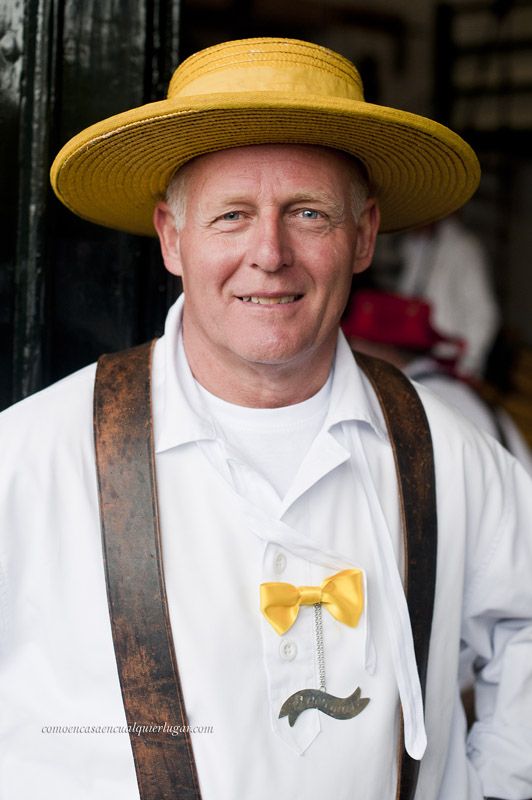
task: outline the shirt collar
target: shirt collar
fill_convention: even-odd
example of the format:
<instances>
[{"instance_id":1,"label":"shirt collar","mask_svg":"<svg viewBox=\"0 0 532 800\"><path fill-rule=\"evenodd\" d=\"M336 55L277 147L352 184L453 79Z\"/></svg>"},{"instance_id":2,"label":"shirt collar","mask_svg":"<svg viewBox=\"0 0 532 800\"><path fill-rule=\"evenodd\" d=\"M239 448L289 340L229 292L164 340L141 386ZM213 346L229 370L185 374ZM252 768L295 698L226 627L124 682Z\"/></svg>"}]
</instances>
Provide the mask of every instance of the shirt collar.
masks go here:
<instances>
[{"instance_id":1,"label":"shirt collar","mask_svg":"<svg viewBox=\"0 0 532 800\"><path fill-rule=\"evenodd\" d=\"M168 312L163 336L156 344L153 361L153 390L155 451L159 453L174 447L196 441L216 439L215 425L203 401L185 355L181 330L184 299L182 294ZM387 438L386 427L378 401L368 382L357 365L343 333L339 331L334 363L330 402L324 429L331 430L334 426L344 422L364 422L370 425L380 437Z\"/></svg>"},{"instance_id":2,"label":"shirt collar","mask_svg":"<svg viewBox=\"0 0 532 800\"><path fill-rule=\"evenodd\" d=\"M338 337L336 353L333 367L334 371L329 410L324 426L326 430L331 430L335 425L345 422L364 422L370 425L377 434L384 439L388 438L385 422L379 402L369 382L356 362L350 347L344 335L340 329Z\"/></svg>"},{"instance_id":3,"label":"shirt collar","mask_svg":"<svg viewBox=\"0 0 532 800\"><path fill-rule=\"evenodd\" d=\"M184 298L183 293L170 309L166 318L164 335L156 344L153 363L153 406L155 451L159 453L174 447L189 443L216 438L215 428L198 390L184 351L182 336L182 317Z\"/></svg>"}]
</instances>

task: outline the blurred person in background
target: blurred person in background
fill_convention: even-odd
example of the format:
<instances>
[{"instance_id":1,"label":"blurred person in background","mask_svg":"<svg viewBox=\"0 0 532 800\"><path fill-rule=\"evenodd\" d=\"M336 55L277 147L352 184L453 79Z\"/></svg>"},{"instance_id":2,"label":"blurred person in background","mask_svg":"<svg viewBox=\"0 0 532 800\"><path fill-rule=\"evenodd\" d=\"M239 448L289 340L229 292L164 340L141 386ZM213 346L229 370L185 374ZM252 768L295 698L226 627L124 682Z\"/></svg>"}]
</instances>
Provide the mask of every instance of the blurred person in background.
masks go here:
<instances>
[{"instance_id":1,"label":"blurred person in background","mask_svg":"<svg viewBox=\"0 0 532 800\"><path fill-rule=\"evenodd\" d=\"M407 297L373 288L354 289L342 321L342 328L353 350L382 358L402 370L410 379L426 386L459 411L483 431L493 437L519 460L532 476L532 456L527 443L510 416L500 407L487 403L475 388L475 384L458 372L458 365L462 363L464 344L458 333L454 336L443 334L435 321L436 313L432 304L416 297Z\"/></svg>"},{"instance_id":2,"label":"blurred person in background","mask_svg":"<svg viewBox=\"0 0 532 800\"><path fill-rule=\"evenodd\" d=\"M456 215L408 232L397 239L397 253L401 266L394 288L397 293L406 296L426 299L432 306L433 325L443 334L460 337L465 344L457 365L461 373L468 376L479 377L483 375L487 358L496 336L500 321L499 309L492 287L488 258L484 247L476 235L469 231Z\"/></svg>"}]
</instances>

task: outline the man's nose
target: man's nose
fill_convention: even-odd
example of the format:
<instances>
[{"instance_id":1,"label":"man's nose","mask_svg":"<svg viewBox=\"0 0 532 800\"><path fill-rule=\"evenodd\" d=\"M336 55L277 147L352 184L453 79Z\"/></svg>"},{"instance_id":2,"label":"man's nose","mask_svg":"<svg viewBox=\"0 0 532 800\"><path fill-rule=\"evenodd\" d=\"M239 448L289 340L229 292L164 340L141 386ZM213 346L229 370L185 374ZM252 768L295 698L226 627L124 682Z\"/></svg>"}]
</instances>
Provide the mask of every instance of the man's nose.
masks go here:
<instances>
[{"instance_id":1,"label":"man's nose","mask_svg":"<svg viewBox=\"0 0 532 800\"><path fill-rule=\"evenodd\" d=\"M259 268L264 271L274 272L293 263L293 257L288 235L282 217L274 212L259 216L254 227L249 252L250 265Z\"/></svg>"}]
</instances>

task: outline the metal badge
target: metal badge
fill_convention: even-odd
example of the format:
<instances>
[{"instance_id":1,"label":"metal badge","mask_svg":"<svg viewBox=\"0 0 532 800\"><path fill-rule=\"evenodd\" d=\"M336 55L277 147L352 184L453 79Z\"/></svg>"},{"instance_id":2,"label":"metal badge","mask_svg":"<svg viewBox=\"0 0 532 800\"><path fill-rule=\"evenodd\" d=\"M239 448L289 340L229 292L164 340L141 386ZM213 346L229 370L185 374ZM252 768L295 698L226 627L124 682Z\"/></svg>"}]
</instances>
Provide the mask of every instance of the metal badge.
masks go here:
<instances>
[{"instance_id":1,"label":"metal badge","mask_svg":"<svg viewBox=\"0 0 532 800\"><path fill-rule=\"evenodd\" d=\"M303 689L290 696L283 704L279 714L279 719L287 715L290 726L293 726L298 716L305 710L315 708L336 719L343 720L352 718L361 713L370 701L370 698L361 697L361 690L359 686L351 695L345 698L340 698L321 690L313 689Z\"/></svg>"}]
</instances>

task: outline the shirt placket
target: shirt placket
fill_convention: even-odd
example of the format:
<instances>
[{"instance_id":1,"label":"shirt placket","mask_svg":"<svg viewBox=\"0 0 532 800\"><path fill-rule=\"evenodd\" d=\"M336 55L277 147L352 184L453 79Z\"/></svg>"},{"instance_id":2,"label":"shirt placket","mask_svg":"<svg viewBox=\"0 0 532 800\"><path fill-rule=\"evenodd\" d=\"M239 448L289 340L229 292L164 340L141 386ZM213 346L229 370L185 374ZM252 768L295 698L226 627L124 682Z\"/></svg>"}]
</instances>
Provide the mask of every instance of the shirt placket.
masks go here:
<instances>
[{"instance_id":1,"label":"shirt placket","mask_svg":"<svg viewBox=\"0 0 532 800\"><path fill-rule=\"evenodd\" d=\"M347 566L340 557L329 567L298 554L297 541L303 539L302 534L279 521L283 511L298 504L298 529L309 530L308 510L305 503L299 502L302 494L325 474L345 460L347 452L326 434L321 441L327 445L321 448L321 462L316 458L304 474L305 479L300 485L300 494L293 493L288 504L280 499L269 483L239 459L228 446L226 452L228 466L235 491L249 502L248 507L262 510L254 518L252 529L265 541L262 571L263 582L280 581L300 585L318 585L331 571ZM317 653L315 611L313 606L302 606L294 625L280 637L265 619L261 620L264 661L267 680L268 700L272 730L297 754L303 754L321 731L319 710L309 709L299 716L295 725L290 727L287 717L279 718L279 712L284 702L293 694L302 689L319 688L319 667ZM286 546L282 545L286 537Z\"/></svg>"}]
</instances>

